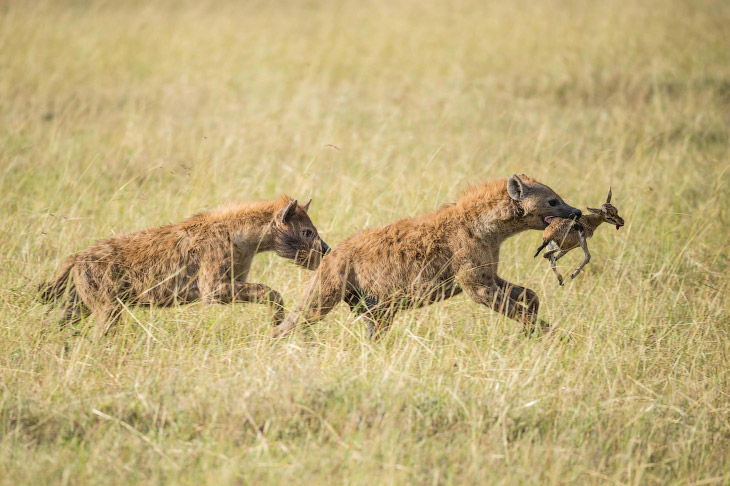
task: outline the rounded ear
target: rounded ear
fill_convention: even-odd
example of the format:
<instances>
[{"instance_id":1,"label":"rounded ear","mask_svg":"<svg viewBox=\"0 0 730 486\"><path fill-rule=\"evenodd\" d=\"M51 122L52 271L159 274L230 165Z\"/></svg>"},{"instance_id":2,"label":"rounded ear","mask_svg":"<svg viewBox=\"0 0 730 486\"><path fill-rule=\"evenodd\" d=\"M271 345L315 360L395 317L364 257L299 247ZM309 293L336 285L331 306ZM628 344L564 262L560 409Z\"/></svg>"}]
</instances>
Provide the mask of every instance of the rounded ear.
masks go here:
<instances>
[{"instance_id":1,"label":"rounded ear","mask_svg":"<svg viewBox=\"0 0 730 486\"><path fill-rule=\"evenodd\" d=\"M606 203L610 203L611 202L612 192L611 187L610 185L608 194L607 196Z\"/></svg>"},{"instance_id":2,"label":"rounded ear","mask_svg":"<svg viewBox=\"0 0 730 486\"><path fill-rule=\"evenodd\" d=\"M507 188L509 196L516 201L520 201L524 199L527 195L527 189L518 176L515 174L508 179L507 184Z\"/></svg>"},{"instance_id":3,"label":"rounded ear","mask_svg":"<svg viewBox=\"0 0 730 486\"><path fill-rule=\"evenodd\" d=\"M277 214L276 218L277 222L281 224L285 223L289 221L293 215L297 205L297 199L291 201Z\"/></svg>"},{"instance_id":4,"label":"rounded ear","mask_svg":"<svg viewBox=\"0 0 730 486\"><path fill-rule=\"evenodd\" d=\"M312 201L311 197L308 202L304 205L303 204L302 209L306 212L304 213L308 213L308 210Z\"/></svg>"},{"instance_id":5,"label":"rounded ear","mask_svg":"<svg viewBox=\"0 0 730 486\"><path fill-rule=\"evenodd\" d=\"M601 214L601 210L592 208L587 208L589 211L595 214Z\"/></svg>"}]
</instances>

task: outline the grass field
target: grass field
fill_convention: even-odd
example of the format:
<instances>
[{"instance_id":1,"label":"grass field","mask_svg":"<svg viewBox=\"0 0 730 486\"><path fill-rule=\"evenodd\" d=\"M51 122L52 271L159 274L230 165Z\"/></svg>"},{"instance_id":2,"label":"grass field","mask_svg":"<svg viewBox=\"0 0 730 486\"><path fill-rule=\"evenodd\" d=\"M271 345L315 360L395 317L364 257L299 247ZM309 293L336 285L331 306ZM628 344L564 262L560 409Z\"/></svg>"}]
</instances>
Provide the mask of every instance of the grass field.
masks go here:
<instances>
[{"instance_id":1,"label":"grass field","mask_svg":"<svg viewBox=\"0 0 730 486\"><path fill-rule=\"evenodd\" d=\"M723 1L454 1L153 2L0 1L0 484L264 484L730 484L730 3ZM503 245L501 275L538 291L542 317L558 327L557 337L526 339L518 325L460 296L427 308L400 314L387 338L374 344L364 339L364 326L342 306L316 326L272 346L268 312L261 306L191 306L161 310L134 309L108 339L89 339L92 319L73 329L58 330L57 314L38 303L34 287L53 273L63 257L109 235L178 220L228 200L270 199L285 193L303 200L313 196L312 217L332 247L357 230L430 210L455 199L469 183L516 173L534 175L579 208L601 204L610 183L626 228L601 227L591 243L593 259L583 275L560 289L545 260L532 258L540 233L526 232ZM309 273L269 254L257 257L250 281L271 284L294 306ZM564 274L582 259L578 250L561 261Z\"/></svg>"}]
</instances>

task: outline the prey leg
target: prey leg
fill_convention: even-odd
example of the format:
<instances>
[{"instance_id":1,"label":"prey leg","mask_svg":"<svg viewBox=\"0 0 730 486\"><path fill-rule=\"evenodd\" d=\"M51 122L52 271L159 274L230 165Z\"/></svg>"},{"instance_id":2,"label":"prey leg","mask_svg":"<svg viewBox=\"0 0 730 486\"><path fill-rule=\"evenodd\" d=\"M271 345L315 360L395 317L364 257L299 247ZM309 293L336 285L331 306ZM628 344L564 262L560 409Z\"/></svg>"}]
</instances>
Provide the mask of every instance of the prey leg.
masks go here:
<instances>
[{"instance_id":1,"label":"prey leg","mask_svg":"<svg viewBox=\"0 0 730 486\"><path fill-rule=\"evenodd\" d=\"M550 255L549 258L551 266L552 271L554 272L557 277L559 284L559 285L563 286L563 278L561 274L559 272L556 265L556 259L555 255Z\"/></svg>"},{"instance_id":2,"label":"prey leg","mask_svg":"<svg viewBox=\"0 0 730 486\"><path fill-rule=\"evenodd\" d=\"M579 238L580 246L584 252L585 257L583 261L570 276L572 280L579 274L585 265L589 263L591 256L587 246L586 238L585 238L583 233L579 231Z\"/></svg>"}]
</instances>

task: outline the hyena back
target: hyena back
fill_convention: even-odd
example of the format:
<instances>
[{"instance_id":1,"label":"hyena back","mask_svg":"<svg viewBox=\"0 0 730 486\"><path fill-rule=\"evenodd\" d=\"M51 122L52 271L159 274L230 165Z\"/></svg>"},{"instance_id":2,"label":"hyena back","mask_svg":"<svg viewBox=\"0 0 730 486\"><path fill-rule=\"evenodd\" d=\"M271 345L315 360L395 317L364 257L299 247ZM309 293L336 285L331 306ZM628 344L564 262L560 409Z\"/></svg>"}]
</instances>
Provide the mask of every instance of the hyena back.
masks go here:
<instances>
[{"instance_id":1,"label":"hyena back","mask_svg":"<svg viewBox=\"0 0 730 486\"><path fill-rule=\"evenodd\" d=\"M349 238L327 256L313 276L299 305L273 333L277 337L293 329L301 319L311 323L321 318L343 299L355 313L362 314L368 323L368 335L373 338L388 328L398 310L423 306L465 292L474 300L523 323L526 331L532 332L537 324L539 301L534 291L506 281L497 275L500 244L509 237L528 229L543 230L551 217L578 218L581 212L565 203L552 189L524 175L481 184L468 189L458 201L426 215L399 220L383 227L366 230Z\"/></svg>"},{"instance_id":2,"label":"hyena back","mask_svg":"<svg viewBox=\"0 0 730 486\"><path fill-rule=\"evenodd\" d=\"M254 302L269 304L274 311L274 322L278 324L283 318L285 303L278 292L263 284L246 282L254 256L258 253L273 250L279 255L309 269L316 269L322 257L329 250L307 214L311 200L304 206L286 196L278 200L229 204L191 217L181 222L115 236L98 242L64 261L55 279L40 286L41 298L46 304L61 299L68 286L68 293L62 323L78 321L88 313L96 314L106 331L119 319L125 305L165 306L188 303L198 300L209 303Z\"/></svg>"}]
</instances>

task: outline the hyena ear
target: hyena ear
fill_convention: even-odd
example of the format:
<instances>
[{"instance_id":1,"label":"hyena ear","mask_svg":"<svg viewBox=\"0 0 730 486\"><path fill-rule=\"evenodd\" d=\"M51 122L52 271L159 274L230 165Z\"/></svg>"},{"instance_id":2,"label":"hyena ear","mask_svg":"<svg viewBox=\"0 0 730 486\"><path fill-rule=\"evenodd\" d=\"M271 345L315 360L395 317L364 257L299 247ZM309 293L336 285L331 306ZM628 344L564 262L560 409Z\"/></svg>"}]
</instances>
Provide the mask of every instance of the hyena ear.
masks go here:
<instances>
[{"instance_id":1,"label":"hyena ear","mask_svg":"<svg viewBox=\"0 0 730 486\"><path fill-rule=\"evenodd\" d=\"M608 194L607 196L606 203L610 203L611 202L612 192L611 186L610 185Z\"/></svg>"},{"instance_id":2,"label":"hyena ear","mask_svg":"<svg viewBox=\"0 0 730 486\"><path fill-rule=\"evenodd\" d=\"M297 204L297 200L292 200L278 213L276 219L278 223L282 224L288 222L294 214Z\"/></svg>"},{"instance_id":3,"label":"hyena ear","mask_svg":"<svg viewBox=\"0 0 730 486\"><path fill-rule=\"evenodd\" d=\"M311 197L308 202L304 205L303 204L302 209L306 212L304 213L308 213L308 210L312 201Z\"/></svg>"},{"instance_id":4,"label":"hyena ear","mask_svg":"<svg viewBox=\"0 0 730 486\"><path fill-rule=\"evenodd\" d=\"M508 179L507 186L508 193L511 198L517 201L523 200L527 195L527 189L518 176L515 174Z\"/></svg>"},{"instance_id":5,"label":"hyena ear","mask_svg":"<svg viewBox=\"0 0 730 486\"><path fill-rule=\"evenodd\" d=\"M587 208L588 210L589 211L595 214L601 214L602 212L601 210L593 208Z\"/></svg>"}]
</instances>

